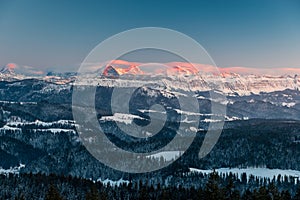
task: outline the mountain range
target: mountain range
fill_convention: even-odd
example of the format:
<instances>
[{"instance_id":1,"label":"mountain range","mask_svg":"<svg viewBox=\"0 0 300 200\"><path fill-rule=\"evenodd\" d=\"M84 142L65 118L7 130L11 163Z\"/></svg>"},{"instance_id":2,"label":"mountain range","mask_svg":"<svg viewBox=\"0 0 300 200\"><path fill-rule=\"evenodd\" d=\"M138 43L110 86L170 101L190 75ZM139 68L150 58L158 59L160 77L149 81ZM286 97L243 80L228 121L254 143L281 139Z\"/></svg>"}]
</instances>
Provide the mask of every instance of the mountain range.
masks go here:
<instances>
[{"instance_id":1,"label":"mountain range","mask_svg":"<svg viewBox=\"0 0 300 200\"><path fill-rule=\"evenodd\" d=\"M134 67L127 68L119 65L106 65L89 74L48 72L41 75L20 72L22 68L9 63L0 72L0 156L5 159L0 159L0 167L7 169L19 169L21 173L37 172L64 174L95 179L112 179L129 178L128 174L113 170L99 162L85 149L75 127L78 126L72 115L72 93L77 83L84 91L92 85L98 87L95 96L97 115L101 127L107 131L108 137L120 147L132 151L143 152L158 148L172 139L175 128L171 122L163 131L164 137L159 136L153 139L154 144L149 146L142 141L128 137L116 126L116 122L128 126L132 124L147 125L150 117L149 113L154 112L150 108L157 98L159 103L169 107L170 120L174 120L175 126L180 114L182 123L187 127L186 132L197 130L197 138L182 159L161 173L166 176L180 168L185 170L189 168L208 169L224 167L239 167L266 166L270 168L276 168L300 170L298 155L300 151L298 146L300 137L299 133L300 107L299 76L295 74L270 75L262 74L249 74L224 71L218 74L212 73L192 73L192 68L176 65L168 67L172 73L162 70L150 75L145 73L152 70L135 63ZM212 114L209 108L213 102L220 106L226 106L224 129L219 142L208 156L201 160L196 157L209 124L214 122L211 118ZM124 91L129 88L142 83L146 85L138 89L133 98L136 104L131 107L130 113L114 113L107 107L114 88ZM185 112L177 106L175 96L184 94L192 89L199 104L200 113ZM139 166L160 164L159 158L146 158L135 164ZM199 117L199 127L191 126L191 120L195 115ZM162 82L164 87L147 87L147 83L151 85ZM219 94L226 96L226 99L211 98ZM119 107L123 107L126 102L121 101ZM179 73L172 72L179 69ZM162 176L153 176L159 179Z\"/></svg>"},{"instance_id":2,"label":"mountain range","mask_svg":"<svg viewBox=\"0 0 300 200\"><path fill-rule=\"evenodd\" d=\"M300 73L300 69L294 68L262 69L236 67L226 68L216 68L210 65L182 63L174 62L161 65L155 65L138 63L116 60L106 65L98 67L92 67L94 70L89 73L93 76L86 74L85 79L88 79L89 84L106 84L111 87L123 85L130 86L130 83L135 84L135 80L146 79L143 77L150 77L146 80L154 82L158 79L169 88L176 89L181 89L185 90L190 89L194 91L206 91L211 89L215 89L220 91L227 95L234 94L242 95L257 94L261 92L268 92L281 91L287 89L298 90L300 83L300 79L298 75ZM31 78L48 81L59 84L72 84L80 73L70 72L63 73L50 71L46 73L40 70L35 69L31 67L21 67L15 64L11 63L0 69L0 80L4 81L21 80ZM102 81L105 79L112 79L111 83ZM125 78L126 85L123 83ZM189 88L184 88L188 85Z\"/></svg>"}]
</instances>

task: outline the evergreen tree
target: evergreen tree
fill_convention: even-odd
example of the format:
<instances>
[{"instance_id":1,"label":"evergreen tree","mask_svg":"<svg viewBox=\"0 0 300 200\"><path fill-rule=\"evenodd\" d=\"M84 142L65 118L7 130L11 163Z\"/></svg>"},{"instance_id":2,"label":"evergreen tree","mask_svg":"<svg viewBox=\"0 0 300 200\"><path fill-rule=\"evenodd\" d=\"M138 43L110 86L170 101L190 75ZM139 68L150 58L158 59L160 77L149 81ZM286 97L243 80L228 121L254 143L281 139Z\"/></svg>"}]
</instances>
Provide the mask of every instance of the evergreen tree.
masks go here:
<instances>
[{"instance_id":1,"label":"evergreen tree","mask_svg":"<svg viewBox=\"0 0 300 200\"><path fill-rule=\"evenodd\" d=\"M300 200L300 187L298 187L296 191L296 193L294 197L294 200Z\"/></svg>"},{"instance_id":2,"label":"evergreen tree","mask_svg":"<svg viewBox=\"0 0 300 200\"><path fill-rule=\"evenodd\" d=\"M236 200L240 199L240 197L239 192L235 190L235 186L233 181L232 176L230 176L228 182L228 184L226 185L224 193L225 193L225 199L232 200Z\"/></svg>"},{"instance_id":3,"label":"evergreen tree","mask_svg":"<svg viewBox=\"0 0 300 200\"><path fill-rule=\"evenodd\" d=\"M100 199L100 195L96 187L94 186L92 186L90 192L89 191L86 195L86 200L98 200Z\"/></svg>"},{"instance_id":4,"label":"evergreen tree","mask_svg":"<svg viewBox=\"0 0 300 200\"><path fill-rule=\"evenodd\" d=\"M272 200L280 200L281 198L281 196L277 188L273 182L269 185L268 189L271 195Z\"/></svg>"},{"instance_id":5,"label":"evergreen tree","mask_svg":"<svg viewBox=\"0 0 300 200\"><path fill-rule=\"evenodd\" d=\"M54 185L50 185L50 186L47 193L45 197L45 200L63 200L63 199L60 195L60 194Z\"/></svg>"},{"instance_id":6,"label":"evergreen tree","mask_svg":"<svg viewBox=\"0 0 300 200\"><path fill-rule=\"evenodd\" d=\"M220 187L219 189L219 182L218 184L219 179L219 175L218 174L215 170L210 174L209 179L206 185L205 190L205 198L207 199L214 200L218 200L223 199L224 195L223 197Z\"/></svg>"},{"instance_id":7,"label":"evergreen tree","mask_svg":"<svg viewBox=\"0 0 300 200\"><path fill-rule=\"evenodd\" d=\"M254 196L256 200L272 200L272 199L266 187L264 186L263 186L259 188L258 192L256 192Z\"/></svg>"},{"instance_id":8,"label":"evergreen tree","mask_svg":"<svg viewBox=\"0 0 300 200\"><path fill-rule=\"evenodd\" d=\"M282 192L281 199L284 200L291 200L291 195L289 191L287 190L283 191Z\"/></svg>"},{"instance_id":9,"label":"evergreen tree","mask_svg":"<svg viewBox=\"0 0 300 200\"><path fill-rule=\"evenodd\" d=\"M244 193L241 199L244 200L250 200L254 199L253 191L252 193L248 188Z\"/></svg>"}]
</instances>

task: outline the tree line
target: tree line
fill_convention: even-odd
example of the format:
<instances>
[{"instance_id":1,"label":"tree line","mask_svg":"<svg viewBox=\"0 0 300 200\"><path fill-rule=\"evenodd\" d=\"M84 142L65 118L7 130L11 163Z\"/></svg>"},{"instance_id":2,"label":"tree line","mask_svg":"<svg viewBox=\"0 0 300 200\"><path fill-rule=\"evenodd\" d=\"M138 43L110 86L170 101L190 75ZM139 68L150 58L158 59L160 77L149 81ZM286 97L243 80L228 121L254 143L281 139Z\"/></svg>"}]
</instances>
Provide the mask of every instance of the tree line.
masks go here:
<instances>
[{"instance_id":1,"label":"tree line","mask_svg":"<svg viewBox=\"0 0 300 200\"><path fill-rule=\"evenodd\" d=\"M300 199L300 181L294 177L283 177L279 176L272 179L264 178L259 178L252 176L248 177L243 173L240 178L235 174L230 173L221 175L214 171L210 174L192 173L186 173L176 176L171 177L163 183L152 184L146 178L113 185L109 184L104 184L100 181L94 181L70 176L56 175L52 174L48 175L40 174L14 174L0 175L0 199L12 199L16 200L35 199L58 200L69 199L104 200L109 200L113 199L118 200L171 200L184 200L188 199L193 200L205 199L216 200L263 200L267 199L286 200L296 200Z\"/></svg>"}]
</instances>

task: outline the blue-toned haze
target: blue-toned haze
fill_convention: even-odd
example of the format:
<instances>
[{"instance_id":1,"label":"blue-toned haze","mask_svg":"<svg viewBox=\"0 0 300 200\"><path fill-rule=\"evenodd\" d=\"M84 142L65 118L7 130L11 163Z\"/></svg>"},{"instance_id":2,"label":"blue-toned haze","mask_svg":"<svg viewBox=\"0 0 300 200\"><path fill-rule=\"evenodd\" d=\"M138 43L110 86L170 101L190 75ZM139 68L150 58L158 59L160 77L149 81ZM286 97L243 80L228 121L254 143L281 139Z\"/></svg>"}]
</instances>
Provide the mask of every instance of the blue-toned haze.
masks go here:
<instances>
[{"instance_id":1,"label":"blue-toned haze","mask_svg":"<svg viewBox=\"0 0 300 200\"><path fill-rule=\"evenodd\" d=\"M90 51L100 42L114 34L133 28L151 26L170 28L187 34L203 45L220 67L228 67L237 66L262 68L269 67L300 67L300 1L293 0L281 1L262 1L258 0L250 1L113 1L71 1L47 0L43 1L33 0L22 1L12 0L0 0L0 67L11 62L21 65L31 66L46 70L52 69L67 70L75 70Z\"/></svg>"}]
</instances>

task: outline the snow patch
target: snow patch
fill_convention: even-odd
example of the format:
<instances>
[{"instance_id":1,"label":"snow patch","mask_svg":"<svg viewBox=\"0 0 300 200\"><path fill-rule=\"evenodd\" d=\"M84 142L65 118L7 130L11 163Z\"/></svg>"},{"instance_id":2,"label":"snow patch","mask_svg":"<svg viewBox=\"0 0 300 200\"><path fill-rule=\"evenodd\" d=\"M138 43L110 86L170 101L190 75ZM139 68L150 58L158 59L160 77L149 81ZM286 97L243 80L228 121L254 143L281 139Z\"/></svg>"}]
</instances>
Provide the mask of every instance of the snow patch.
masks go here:
<instances>
[{"instance_id":1,"label":"snow patch","mask_svg":"<svg viewBox=\"0 0 300 200\"><path fill-rule=\"evenodd\" d=\"M279 174L283 178L284 176L291 177L289 176L294 177L298 179L300 179L300 171L294 170L273 169L265 168L254 168L250 167L248 168L223 168L215 169L215 171L219 174L229 174L230 172L237 175L238 175L239 179L243 173L246 173L248 180L251 174L252 175L255 177L264 178L268 178L273 179L274 177L277 178ZM191 173L192 172L196 172L206 174L212 173L214 171L212 170L203 170L194 168L190 168Z\"/></svg>"},{"instance_id":2,"label":"snow patch","mask_svg":"<svg viewBox=\"0 0 300 200\"><path fill-rule=\"evenodd\" d=\"M147 156L147 158L151 158L160 159L161 157L165 159L165 161L169 161L174 160L179 157L180 157L183 152L184 151L162 151L164 152L160 152L152 155Z\"/></svg>"},{"instance_id":3,"label":"snow patch","mask_svg":"<svg viewBox=\"0 0 300 200\"><path fill-rule=\"evenodd\" d=\"M134 118L135 119L140 119L145 120L145 119L139 116L130 114L120 113L116 113L112 116L103 116L99 119L102 121L114 121L123 123L127 124L131 124Z\"/></svg>"},{"instance_id":4,"label":"snow patch","mask_svg":"<svg viewBox=\"0 0 300 200\"><path fill-rule=\"evenodd\" d=\"M289 108L295 106L296 104L297 103L293 102L288 103L284 102L283 101L282 106L289 107Z\"/></svg>"},{"instance_id":5,"label":"snow patch","mask_svg":"<svg viewBox=\"0 0 300 200\"><path fill-rule=\"evenodd\" d=\"M22 167L23 169L25 166L24 164L20 164L19 166L14 167L10 167L10 169L2 169L4 168L0 167L0 174L5 174L3 175L12 174L10 173L15 174L19 174L19 173Z\"/></svg>"},{"instance_id":6,"label":"snow patch","mask_svg":"<svg viewBox=\"0 0 300 200\"><path fill-rule=\"evenodd\" d=\"M121 186L119 185L126 183L124 184L129 184L129 181L121 179L117 180L119 181L114 181L107 179L106 179L102 181L101 178L97 180L97 182L99 181L103 183L104 185L108 185L109 184L111 186Z\"/></svg>"}]
</instances>

